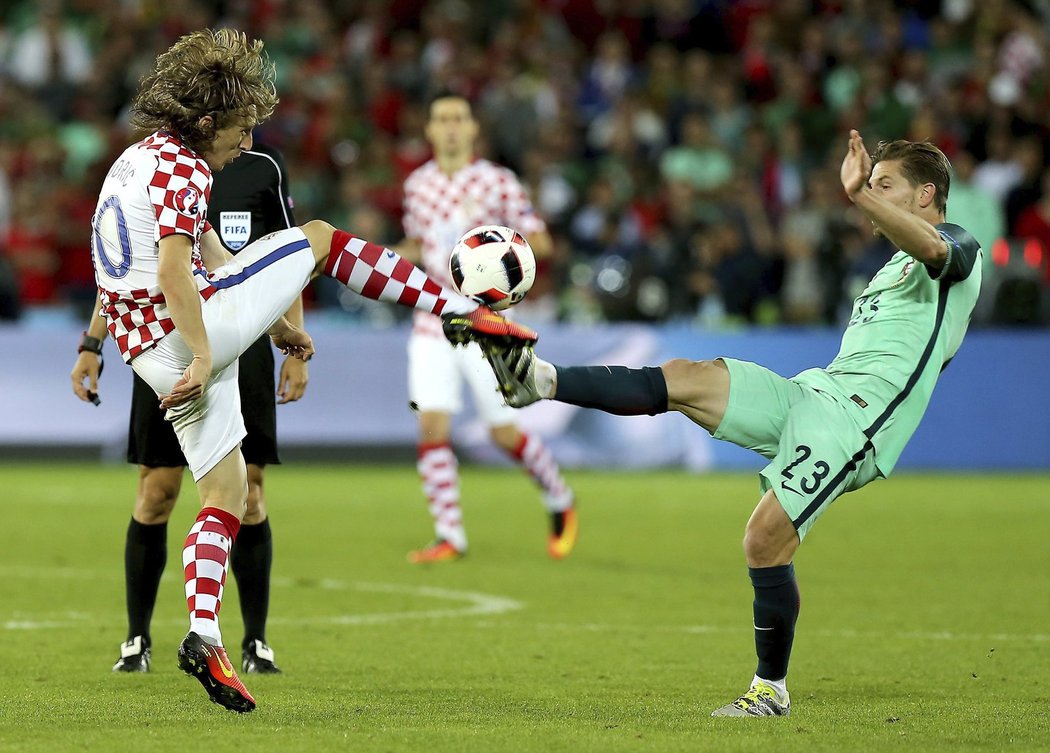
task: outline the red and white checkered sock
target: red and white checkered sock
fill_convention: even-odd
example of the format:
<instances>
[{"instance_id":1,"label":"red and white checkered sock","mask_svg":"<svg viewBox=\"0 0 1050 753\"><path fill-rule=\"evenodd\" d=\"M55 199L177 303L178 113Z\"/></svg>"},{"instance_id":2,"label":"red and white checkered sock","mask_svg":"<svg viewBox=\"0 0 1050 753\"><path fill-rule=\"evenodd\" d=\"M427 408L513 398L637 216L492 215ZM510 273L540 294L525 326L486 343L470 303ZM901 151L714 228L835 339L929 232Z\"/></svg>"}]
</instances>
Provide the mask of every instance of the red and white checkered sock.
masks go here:
<instances>
[{"instance_id":1,"label":"red and white checkered sock","mask_svg":"<svg viewBox=\"0 0 1050 753\"><path fill-rule=\"evenodd\" d=\"M338 280L352 290L367 298L399 304L437 315L444 313L466 314L478 308L478 303L441 286L420 269L390 249L364 240L344 231L337 230L333 235L329 256L325 265L325 274Z\"/></svg>"},{"instance_id":2,"label":"red and white checkered sock","mask_svg":"<svg viewBox=\"0 0 1050 753\"><path fill-rule=\"evenodd\" d=\"M185 591L190 617L190 630L197 633L207 642L217 646L222 646L218 619L228 567L229 554L240 527L240 521L227 511L212 507L206 507L201 510L187 537L183 552Z\"/></svg>"},{"instance_id":3,"label":"red and white checkered sock","mask_svg":"<svg viewBox=\"0 0 1050 753\"><path fill-rule=\"evenodd\" d=\"M434 523L437 537L446 541L460 551L465 551L467 547L467 540L462 520L457 459L449 443L419 444L417 467L423 483L423 488Z\"/></svg>"},{"instance_id":4,"label":"red and white checkered sock","mask_svg":"<svg viewBox=\"0 0 1050 753\"><path fill-rule=\"evenodd\" d=\"M526 470L543 490L544 504L549 513L562 512L573 505L574 495L563 479L558 465L550 451L537 435L522 433L521 440L518 446L511 454Z\"/></svg>"}]
</instances>

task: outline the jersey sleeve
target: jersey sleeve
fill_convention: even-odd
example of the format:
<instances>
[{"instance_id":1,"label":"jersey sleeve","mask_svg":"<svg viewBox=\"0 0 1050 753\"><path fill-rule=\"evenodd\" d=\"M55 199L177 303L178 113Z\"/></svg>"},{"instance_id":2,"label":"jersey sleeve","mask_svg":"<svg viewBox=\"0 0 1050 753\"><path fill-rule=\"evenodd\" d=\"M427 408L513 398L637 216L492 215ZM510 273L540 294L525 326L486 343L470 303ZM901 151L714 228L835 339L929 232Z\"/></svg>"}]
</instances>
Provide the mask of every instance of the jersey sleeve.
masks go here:
<instances>
[{"instance_id":1,"label":"jersey sleeve","mask_svg":"<svg viewBox=\"0 0 1050 753\"><path fill-rule=\"evenodd\" d=\"M957 225L950 223L937 224L936 229L947 244L948 254L943 267L939 270L931 268L927 265L927 269L931 277L940 281L957 282L964 280L969 276L976 262L980 247L978 243L968 231Z\"/></svg>"},{"instance_id":2,"label":"jersey sleeve","mask_svg":"<svg viewBox=\"0 0 1050 753\"><path fill-rule=\"evenodd\" d=\"M514 173L508 169L503 168L501 172L505 185L503 214L507 225L519 230L526 234L542 232L546 231L546 225L536 212L523 185Z\"/></svg>"},{"instance_id":3,"label":"jersey sleeve","mask_svg":"<svg viewBox=\"0 0 1050 753\"><path fill-rule=\"evenodd\" d=\"M196 160L189 159L180 154L173 156L165 155L158 159L157 169L149 185L149 195L157 221L158 229L157 239L174 234L185 234L196 240L203 231L206 222L207 196L211 178L210 174L201 168Z\"/></svg>"}]
</instances>

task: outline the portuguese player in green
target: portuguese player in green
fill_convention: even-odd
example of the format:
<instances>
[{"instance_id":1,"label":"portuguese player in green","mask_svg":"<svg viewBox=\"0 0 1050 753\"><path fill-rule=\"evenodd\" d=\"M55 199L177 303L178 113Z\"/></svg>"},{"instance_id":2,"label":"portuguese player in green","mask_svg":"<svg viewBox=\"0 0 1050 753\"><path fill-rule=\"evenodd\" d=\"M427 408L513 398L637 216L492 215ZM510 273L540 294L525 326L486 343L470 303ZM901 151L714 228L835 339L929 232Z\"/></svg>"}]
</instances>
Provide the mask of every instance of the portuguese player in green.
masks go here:
<instances>
[{"instance_id":1,"label":"portuguese player in green","mask_svg":"<svg viewBox=\"0 0 1050 753\"><path fill-rule=\"evenodd\" d=\"M758 668L747 692L712 713L716 716L785 716L791 711L786 677L800 603L793 563L794 553L814 523L838 496L889 475L926 409L938 377L960 347L978 297L981 280L980 247L966 229L944 222L951 168L944 154L932 144L901 141L882 143L869 155L858 132L852 130L839 177L849 198L870 220L876 234L887 237L898 249L857 298L837 356L826 368L809 369L788 380L754 363L725 358L702 361L675 359L658 368L558 367L536 358L531 347L484 347L508 403L519 407L543 398L626 415L653 415L676 409L717 437L756 451L771 461L760 473L762 497L747 523L743 545L754 592L754 626Z\"/></svg>"}]
</instances>

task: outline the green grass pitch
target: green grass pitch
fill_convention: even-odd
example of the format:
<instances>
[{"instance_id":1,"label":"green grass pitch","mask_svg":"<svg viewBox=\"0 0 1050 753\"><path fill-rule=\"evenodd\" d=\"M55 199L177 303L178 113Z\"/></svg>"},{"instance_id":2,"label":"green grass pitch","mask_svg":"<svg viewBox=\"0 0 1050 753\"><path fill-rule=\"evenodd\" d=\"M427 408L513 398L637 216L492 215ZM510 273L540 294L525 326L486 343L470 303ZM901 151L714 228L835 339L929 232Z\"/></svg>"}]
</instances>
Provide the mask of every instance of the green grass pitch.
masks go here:
<instances>
[{"instance_id":1,"label":"green grass pitch","mask_svg":"<svg viewBox=\"0 0 1050 753\"><path fill-rule=\"evenodd\" d=\"M708 712L744 691L754 669L749 585L740 548L742 529L759 492L754 475L592 472L569 474L581 500L581 539L571 558L554 563L544 553L546 519L528 480L513 471L466 468L463 476L464 510L473 549L461 562L423 568L407 565L404 553L429 539L429 522L413 468L291 465L270 469L267 490L276 547L269 636L284 676L244 678L260 704L253 715L237 716L209 703L199 685L176 670L174 652L187 627L180 571L181 542L198 506L189 476L169 531L169 560L154 620L154 672L140 676L116 676L109 671L125 629L122 568L123 541L137 475L131 467L63 464L0 465L0 750L196 751L661 751L1048 751L1050 745L1050 479L1043 475L899 475L836 501L796 556L803 602L789 681L795 713L786 719L711 719ZM241 627L235 584L230 576L222 618L226 643L239 648Z\"/></svg>"}]
</instances>

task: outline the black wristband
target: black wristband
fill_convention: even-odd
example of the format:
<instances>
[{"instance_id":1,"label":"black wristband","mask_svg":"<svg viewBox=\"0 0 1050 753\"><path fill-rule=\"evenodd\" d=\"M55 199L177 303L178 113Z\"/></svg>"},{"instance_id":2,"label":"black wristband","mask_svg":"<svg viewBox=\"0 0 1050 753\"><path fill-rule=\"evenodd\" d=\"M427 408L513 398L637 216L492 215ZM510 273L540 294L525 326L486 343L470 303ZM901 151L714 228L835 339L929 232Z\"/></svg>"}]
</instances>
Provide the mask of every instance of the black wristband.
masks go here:
<instances>
[{"instance_id":1,"label":"black wristband","mask_svg":"<svg viewBox=\"0 0 1050 753\"><path fill-rule=\"evenodd\" d=\"M88 335L86 331L83 334L77 353L88 351L100 356L102 355L102 350L103 342L101 339Z\"/></svg>"}]
</instances>

